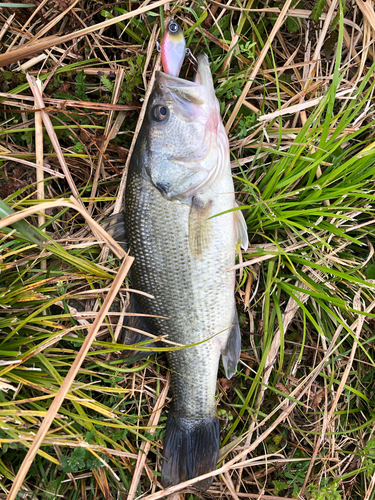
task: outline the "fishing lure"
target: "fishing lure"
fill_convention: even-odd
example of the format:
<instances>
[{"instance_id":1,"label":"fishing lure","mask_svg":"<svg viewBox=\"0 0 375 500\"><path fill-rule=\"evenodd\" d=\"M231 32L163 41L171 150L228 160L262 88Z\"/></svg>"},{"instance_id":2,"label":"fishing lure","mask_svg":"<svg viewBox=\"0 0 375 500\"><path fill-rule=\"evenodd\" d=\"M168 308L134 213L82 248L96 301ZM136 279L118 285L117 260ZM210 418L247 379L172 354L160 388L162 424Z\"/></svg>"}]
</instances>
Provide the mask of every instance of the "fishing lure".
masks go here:
<instances>
[{"instance_id":1,"label":"fishing lure","mask_svg":"<svg viewBox=\"0 0 375 500\"><path fill-rule=\"evenodd\" d=\"M165 33L161 45L161 55L164 72L172 76L178 77L186 54L186 44L183 31L176 21L171 20Z\"/></svg>"}]
</instances>

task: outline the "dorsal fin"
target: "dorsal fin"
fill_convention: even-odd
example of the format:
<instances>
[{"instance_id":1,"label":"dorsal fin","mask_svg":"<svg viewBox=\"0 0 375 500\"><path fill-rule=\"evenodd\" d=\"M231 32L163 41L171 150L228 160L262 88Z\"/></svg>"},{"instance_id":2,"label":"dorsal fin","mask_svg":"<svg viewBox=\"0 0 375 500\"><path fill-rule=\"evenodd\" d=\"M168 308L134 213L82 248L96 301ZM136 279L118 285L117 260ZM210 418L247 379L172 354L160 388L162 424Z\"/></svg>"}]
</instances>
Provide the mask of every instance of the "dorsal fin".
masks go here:
<instances>
[{"instance_id":1,"label":"dorsal fin","mask_svg":"<svg viewBox=\"0 0 375 500\"><path fill-rule=\"evenodd\" d=\"M114 239L128 252L128 244L126 230L125 219L125 215L123 211L116 214L113 214L101 222L104 224L108 224L105 229L112 237Z\"/></svg>"}]
</instances>

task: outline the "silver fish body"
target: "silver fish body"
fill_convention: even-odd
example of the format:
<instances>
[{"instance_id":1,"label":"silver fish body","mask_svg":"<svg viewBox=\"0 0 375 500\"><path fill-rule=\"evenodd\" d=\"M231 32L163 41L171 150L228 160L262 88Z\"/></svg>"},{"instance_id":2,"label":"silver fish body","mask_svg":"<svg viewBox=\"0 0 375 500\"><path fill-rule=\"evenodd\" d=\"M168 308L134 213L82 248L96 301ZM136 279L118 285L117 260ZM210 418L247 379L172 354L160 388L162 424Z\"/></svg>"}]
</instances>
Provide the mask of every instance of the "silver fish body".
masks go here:
<instances>
[{"instance_id":1,"label":"silver fish body","mask_svg":"<svg viewBox=\"0 0 375 500\"><path fill-rule=\"evenodd\" d=\"M138 296L138 312L166 318L147 318L147 327L152 334L167 336L168 340L190 347L167 353L172 380L173 402L169 413L163 452L162 482L165 487L210 471L216 467L219 448L219 423L216 417L215 394L219 359L222 354L227 377L231 376L235 371L240 352L240 338L234 296L235 274L225 270L234 264L237 241L242 240L242 246L247 246L246 226L240 211L230 212L214 217L235 207L234 190L230 169L228 140L220 116L207 57L200 56L196 83L157 72L155 87L151 96L129 170L125 199L125 224L131 254L135 259L132 269L132 286L153 295L154 299ZM197 486L204 490L211 484L211 479L200 482Z\"/></svg>"}]
</instances>

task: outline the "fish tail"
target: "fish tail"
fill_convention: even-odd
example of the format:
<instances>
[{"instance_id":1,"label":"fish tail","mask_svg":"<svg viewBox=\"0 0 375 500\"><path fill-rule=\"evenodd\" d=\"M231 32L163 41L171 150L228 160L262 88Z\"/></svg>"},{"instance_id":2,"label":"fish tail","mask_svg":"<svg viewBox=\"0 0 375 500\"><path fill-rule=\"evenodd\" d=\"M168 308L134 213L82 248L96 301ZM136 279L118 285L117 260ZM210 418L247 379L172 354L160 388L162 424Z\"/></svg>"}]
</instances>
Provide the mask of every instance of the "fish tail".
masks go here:
<instances>
[{"instance_id":1,"label":"fish tail","mask_svg":"<svg viewBox=\"0 0 375 500\"><path fill-rule=\"evenodd\" d=\"M161 474L161 483L165 488L193 478L209 472L216 468L219 453L220 443L220 437L219 420L215 417L211 417L203 419L192 419L180 418L176 416L170 411L167 422L163 453L164 457ZM203 491L207 489L213 481L213 477L194 483L196 488Z\"/></svg>"}]
</instances>

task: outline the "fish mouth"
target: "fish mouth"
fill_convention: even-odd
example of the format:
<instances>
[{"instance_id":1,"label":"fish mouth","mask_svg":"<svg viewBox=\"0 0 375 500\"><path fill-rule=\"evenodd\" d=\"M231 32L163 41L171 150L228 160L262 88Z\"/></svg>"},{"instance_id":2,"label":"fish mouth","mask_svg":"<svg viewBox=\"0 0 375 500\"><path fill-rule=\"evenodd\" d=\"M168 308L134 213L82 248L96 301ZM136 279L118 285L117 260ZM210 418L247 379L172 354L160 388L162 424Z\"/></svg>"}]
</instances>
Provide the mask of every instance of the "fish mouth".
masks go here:
<instances>
[{"instance_id":1,"label":"fish mouth","mask_svg":"<svg viewBox=\"0 0 375 500\"><path fill-rule=\"evenodd\" d=\"M168 88L169 87L178 87L176 88L185 87L195 87L199 86L199 83L170 75L161 71L156 71L156 82Z\"/></svg>"},{"instance_id":2,"label":"fish mouth","mask_svg":"<svg viewBox=\"0 0 375 500\"><path fill-rule=\"evenodd\" d=\"M197 71L194 80L188 80L167 74L161 71L156 71L156 83L171 91L181 92L181 89L196 89L203 86L213 90L213 83L207 54L202 54L197 57L198 65Z\"/></svg>"}]
</instances>

